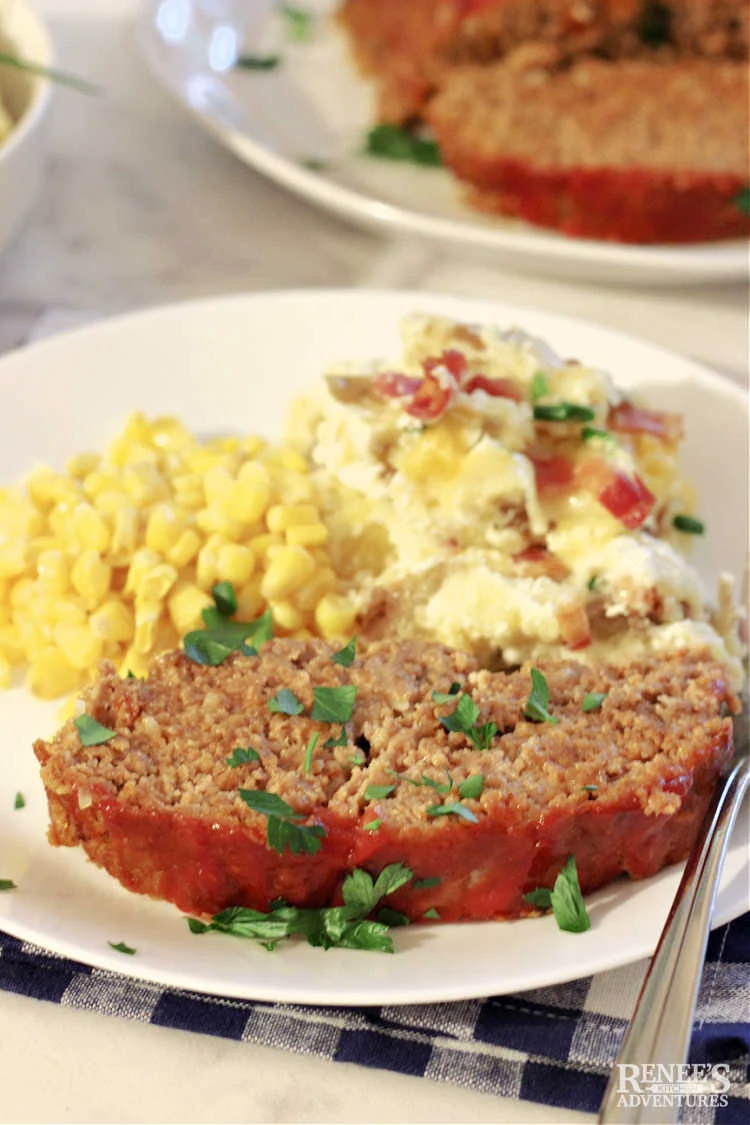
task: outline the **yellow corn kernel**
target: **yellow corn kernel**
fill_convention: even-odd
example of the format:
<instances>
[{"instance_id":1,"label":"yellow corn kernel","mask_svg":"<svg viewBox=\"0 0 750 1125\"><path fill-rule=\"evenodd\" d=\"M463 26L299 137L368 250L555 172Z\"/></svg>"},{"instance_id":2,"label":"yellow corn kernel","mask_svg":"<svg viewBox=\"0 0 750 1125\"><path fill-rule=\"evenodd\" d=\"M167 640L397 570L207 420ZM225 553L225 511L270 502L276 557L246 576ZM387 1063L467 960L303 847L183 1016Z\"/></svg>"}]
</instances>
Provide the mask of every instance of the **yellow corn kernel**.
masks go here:
<instances>
[{"instance_id":1,"label":"yellow corn kernel","mask_svg":"<svg viewBox=\"0 0 750 1125\"><path fill-rule=\"evenodd\" d=\"M89 624L92 633L103 641L124 642L130 641L133 635L135 625L133 611L124 602L112 599L104 602L90 617Z\"/></svg>"},{"instance_id":2,"label":"yellow corn kernel","mask_svg":"<svg viewBox=\"0 0 750 1125\"><path fill-rule=\"evenodd\" d=\"M265 599L269 601L286 598L305 583L312 575L315 569L315 562L311 555L302 547L280 546L269 557L268 567L261 583L261 591Z\"/></svg>"},{"instance_id":3,"label":"yellow corn kernel","mask_svg":"<svg viewBox=\"0 0 750 1125\"><path fill-rule=\"evenodd\" d=\"M208 469L205 474L203 480L204 493L207 507L218 506L222 505L229 495L234 480L231 474L223 464L219 464Z\"/></svg>"},{"instance_id":4,"label":"yellow corn kernel","mask_svg":"<svg viewBox=\"0 0 750 1125\"><path fill-rule=\"evenodd\" d=\"M225 499L225 510L229 517L244 524L250 524L259 522L267 508L271 497L271 479L268 470L261 464L248 462L241 467Z\"/></svg>"},{"instance_id":5,"label":"yellow corn kernel","mask_svg":"<svg viewBox=\"0 0 750 1125\"><path fill-rule=\"evenodd\" d=\"M227 544L219 548L217 555L216 573L219 580L231 582L235 587L244 586L249 580L254 570L255 558L251 548L240 544Z\"/></svg>"},{"instance_id":6,"label":"yellow corn kernel","mask_svg":"<svg viewBox=\"0 0 750 1125\"><path fill-rule=\"evenodd\" d=\"M242 438L239 447L246 457L254 457L261 453L266 447L267 443L261 438L255 435L250 435Z\"/></svg>"},{"instance_id":7,"label":"yellow corn kernel","mask_svg":"<svg viewBox=\"0 0 750 1125\"><path fill-rule=\"evenodd\" d=\"M261 592L259 579L253 579L247 585L236 591L238 608L235 616L237 620L248 621L253 620L263 612L265 605Z\"/></svg>"},{"instance_id":8,"label":"yellow corn kernel","mask_svg":"<svg viewBox=\"0 0 750 1125\"><path fill-rule=\"evenodd\" d=\"M73 566L71 573L71 582L76 591L90 603L97 603L101 601L108 590L112 575L112 566L92 550L84 550L80 554Z\"/></svg>"},{"instance_id":9,"label":"yellow corn kernel","mask_svg":"<svg viewBox=\"0 0 750 1125\"><path fill-rule=\"evenodd\" d=\"M97 469L101 461L100 455L94 452L86 452L73 455L66 463L66 470L69 476L79 480L83 480L89 475Z\"/></svg>"},{"instance_id":10,"label":"yellow corn kernel","mask_svg":"<svg viewBox=\"0 0 750 1125\"><path fill-rule=\"evenodd\" d=\"M204 493L202 480L200 476L193 472L175 474L171 482L174 495L180 506L191 511L202 508L204 504Z\"/></svg>"},{"instance_id":11,"label":"yellow corn kernel","mask_svg":"<svg viewBox=\"0 0 750 1125\"><path fill-rule=\"evenodd\" d=\"M113 523L110 546L110 550L114 556L130 556L134 551L138 541L139 523L138 511L127 503L120 506L113 512L112 519Z\"/></svg>"},{"instance_id":12,"label":"yellow corn kernel","mask_svg":"<svg viewBox=\"0 0 750 1125\"><path fill-rule=\"evenodd\" d=\"M119 475L108 468L97 467L86 475L82 481L82 489L87 498L92 502L103 494L112 492L121 493L121 479Z\"/></svg>"},{"instance_id":13,"label":"yellow corn kernel","mask_svg":"<svg viewBox=\"0 0 750 1125\"><path fill-rule=\"evenodd\" d=\"M0 544L0 578L13 578L21 575L26 571L28 554L27 545L23 539L15 539Z\"/></svg>"},{"instance_id":14,"label":"yellow corn kernel","mask_svg":"<svg viewBox=\"0 0 750 1125\"><path fill-rule=\"evenodd\" d=\"M186 583L175 586L167 601L168 613L178 635L182 636L202 625L201 613L203 609L214 603L208 593L195 584Z\"/></svg>"},{"instance_id":15,"label":"yellow corn kernel","mask_svg":"<svg viewBox=\"0 0 750 1125\"><path fill-rule=\"evenodd\" d=\"M136 589L136 598L148 601L159 601L163 600L178 578L178 572L176 568L165 562L145 571L138 582Z\"/></svg>"},{"instance_id":16,"label":"yellow corn kernel","mask_svg":"<svg viewBox=\"0 0 750 1125\"><path fill-rule=\"evenodd\" d=\"M84 624L88 619L88 614L80 599L71 595L65 597L48 597L42 598L36 603L38 620L47 621L54 624L63 622L70 624Z\"/></svg>"},{"instance_id":17,"label":"yellow corn kernel","mask_svg":"<svg viewBox=\"0 0 750 1125\"><path fill-rule=\"evenodd\" d=\"M126 651L119 666L119 674L124 677L129 673L137 677L143 677L147 675L149 668L151 659L150 655L136 651L134 646L130 646Z\"/></svg>"},{"instance_id":18,"label":"yellow corn kernel","mask_svg":"<svg viewBox=\"0 0 750 1125\"><path fill-rule=\"evenodd\" d=\"M98 637L85 625L80 625L61 623L54 628L54 640L58 648L63 652L68 663L75 669L84 670L95 665L102 656L102 640Z\"/></svg>"},{"instance_id":19,"label":"yellow corn kernel","mask_svg":"<svg viewBox=\"0 0 750 1125\"><path fill-rule=\"evenodd\" d=\"M33 694L42 699L52 699L75 690L81 682L80 672L71 665L59 648L52 645L41 647L30 660L27 676L27 687Z\"/></svg>"},{"instance_id":20,"label":"yellow corn kernel","mask_svg":"<svg viewBox=\"0 0 750 1125\"><path fill-rule=\"evenodd\" d=\"M288 528L286 532L286 541L288 545L293 546L313 547L323 545L328 540L328 529L322 522L317 522L306 524L302 524Z\"/></svg>"},{"instance_id":21,"label":"yellow corn kernel","mask_svg":"<svg viewBox=\"0 0 750 1125\"><path fill-rule=\"evenodd\" d=\"M304 625L304 617L300 610L295 607L291 602L284 600L270 602L270 607L274 623L279 627L289 632L301 629Z\"/></svg>"},{"instance_id":22,"label":"yellow corn kernel","mask_svg":"<svg viewBox=\"0 0 750 1125\"><path fill-rule=\"evenodd\" d=\"M40 552L37 558L36 566L38 581L47 594L62 595L69 586L69 568L66 553L59 549L48 549Z\"/></svg>"},{"instance_id":23,"label":"yellow corn kernel","mask_svg":"<svg viewBox=\"0 0 750 1125\"><path fill-rule=\"evenodd\" d=\"M249 541L249 545L253 552L256 558L264 558L275 549L284 545L284 540L281 535L273 533L266 533L254 536Z\"/></svg>"},{"instance_id":24,"label":"yellow corn kernel","mask_svg":"<svg viewBox=\"0 0 750 1125\"><path fill-rule=\"evenodd\" d=\"M198 586L205 590L209 590L215 583L217 579L218 557L218 549L211 545L205 544L198 553L196 564L196 579Z\"/></svg>"},{"instance_id":25,"label":"yellow corn kernel","mask_svg":"<svg viewBox=\"0 0 750 1125\"><path fill-rule=\"evenodd\" d=\"M145 547L140 547L133 553L128 570L125 588L125 594L136 594L145 576L160 566L163 562L162 555Z\"/></svg>"},{"instance_id":26,"label":"yellow corn kernel","mask_svg":"<svg viewBox=\"0 0 750 1125\"><path fill-rule=\"evenodd\" d=\"M317 522L319 514L315 506L307 504L277 504L268 508L266 515L266 524L270 532L283 532L292 527Z\"/></svg>"},{"instance_id":27,"label":"yellow corn kernel","mask_svg":"<svg viewBox=\"0 0 750 1125\"><path fill-rule=\"evenodd\" d=\"M295 602L304 612L313 611L322 597L327 593L331 592L336 582L335 572L328 566L318 567L311 579L298 590L295 596Z\"/></svg>"},{"instance_id":28,"label":"yellow corn kernel","mask_svg":"<svg viewBox=\"0 0 750 1125\"><path fill-rule=\"evenodd\" d=\"M167 552L167 559L172 565L181 569L187 566L197 555L203 541L200 535L192 528L187 528L180 535L174 544Z\"/></svg>"},{"instance_id":29,"label":"yellow corn kernel","mask_svg":"<svg viewBox=\"0 0 750 1125\"><path fill-rule=\"evenodd\" d=\"M146 546L150 549L166 556L169 550L175 543L185 528L185 520L180 511L172 505L162 504L154 508L147 517L145 537Z\"/></svg>"},{"instance_id":30,"label":"yellow corn kernel","mask_svg":"<svg viewBox=\"0 0 750 1125\"><path fill-rule=\"evenodd\" d=\"M164 477L156 465L142 461L126 466L123 471L122 478L123 487L126 493L137 506L143 507L161 500L167 499L169 494L169 487Z\"/></svg>"},{"instance_id":31,"label":"yellow corn kernel","mask_svg":"<svg viewBox=\"0 0 750 1125\"><path fill-rule=\"evenodd\" d=\"M144 600L136 601L135 612L135 628L132 648L135 652L143 655L153 651L157 628L163 605L162 601Z\"/></svg>"},{"instance_id":32,"label":"yellow corn kernel","mask_svg":"<svg viewBox=\"0 0 750 1125\"><path fill-rule=\"evenodd\" d=\"M268 451L264 459L268 465L293 471L299 473L306 473L310 467L306 457L297 451L290 448L285 449L275 449Z\"/></svg>"},{"instance_id":33,"label":"yellow corn kernel","mask_svg":"<svg viewBox=\"0 0 750 1125\"><path fill-rule=\"evenodd\" d=\"M6 689L10 687L12 682L12 665L8 659L0 653L0 689Z\"/></svg>"},{"instance_id":34,"label":"yellow corn kernel","mask_svg":"<svg viewBox=\"0 0 750 1125\"><path fill-rule=\"evenodd\" d=\"M74 507L71 516L69 531L70 542L81 548L88 548L101 554L107 552L110 542L110 530L106 521L90 504L80 503Z\"/></svg>"},{"instance_id":35,"label":"yellow corn kernel","mask_svg":"<svg viewBox=\"0 0 750 1125\"><path fill-rule=\"evenodd\" d=\"M160 450L169 451L178 451L189 447L192 443L193 439L181 422L172 416L161 416L153 420L150 425L150 438L153 445Z\"/></svg>"},{"instance_id":36,"label":"yellow corn kernel","mask_svg":"<svg viewBox=\"0 0 750 1125\"><path fill-rule=\"evenodd\" d=\"M71 499L77 498L77 490L73 485L48 466L36 465L26 477L24 482L28 495L34 504L46 510L64 498Z\"/></svg>"},{"instance_id":37,"label":"yellow corn kernel","mask_svg":"<svg viewBox=\"0 0 750 1125\"><path fill-rule=\"evenodd\" d=\"M78 708L77 707L79 696L78 692L74 692L69 694L65 701L58 709L56 715L58 724L64 724L67 720L76 716Z\"/></svg>"},{"instance_id":38,"label":"yellow corn kernel","mask_svg":"<svg viewBox=\"0 0 750 1125\"><path fill-rule=\"evenodd\" d=\"M226 509L218 504L198 510L195 516L195 522L198 527L207 534L219 534L226 538L237 539L241 537L242 525L228 515Z\"/></svg>"},{"instance_id":39,"label":"yellow corn kernel","mask_svg":"<svg viewBox=\"0 0 750 1125\"><path fill-rule=\"evenodd\" d=\"M31 577L23 577L14 582L9 593L9 601L12 607L17 611L21 608L25 608L36 599L37 588L36 584Z\"/></svg>"},{"instance_id":40,"label":"yellow corn kernel","mask_svg":"<svg viewBox=\"0 0 750 1125\"><path fill-rule=\"evenodd\" d=\"M15 626L3 625L0 629L0 654L12 665L20 663L24 658L25 653Z\"/></svg>"},{"instance_id":41,"label":"yellow corn kernel","mask_svg":"<svg viewBox=\"0 0 750 1125\"><path fill-rule=\"evenodd\" d=\"M342 595L326 594L319 602L315 611L315 621L323 636L328 639L343 637L350 633L356 617L356 611L349 599Z\"/></svg>"}]
</instances>

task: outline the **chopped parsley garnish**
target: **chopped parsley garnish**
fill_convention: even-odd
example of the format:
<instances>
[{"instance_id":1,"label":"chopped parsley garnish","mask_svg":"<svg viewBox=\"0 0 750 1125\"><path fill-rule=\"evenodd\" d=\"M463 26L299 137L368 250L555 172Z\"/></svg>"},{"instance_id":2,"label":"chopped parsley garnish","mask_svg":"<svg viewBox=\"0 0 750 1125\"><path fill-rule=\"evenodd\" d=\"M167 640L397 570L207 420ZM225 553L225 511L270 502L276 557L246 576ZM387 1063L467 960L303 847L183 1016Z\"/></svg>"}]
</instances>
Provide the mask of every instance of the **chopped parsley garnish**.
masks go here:
<instances>
[{"instance_id":1,"label":"chopped parsley garnish","mask_svg":"<svg viewBox=\"0 0 750 1125\"><path fill-rule=\"evenodd\" d=\"M672 17L668 5L658 0L644 0L642 11L636 30L641 42L650 47L664 46L670 42L672 30Z\"/></svg>"},{"instance_id":2,"label":"chopped parsley garnish","mask_svg":"<svg viewBox=\"0 0 750 1125\"><path fill-rule=\"evenodd\" d=\"M343 906L318 909L304 909L278 903L267 913L240 907L231 907L214 916L210 924L191 918L186 919L190 930L194 935L214 931L254 940L269 950L274 950L280 940L296 935L303 936L310 945L326 949L334 947L378 951L393 953L393 946L386 923L366 920L382 899L400 888L413 876L411 870L404 865L396 863L385 868L374 882L371 874L356 868L344 881L342 888Z\"/></svg>"},{"instance_id":3,"label":"chopped parsley garnish","mask_svg":"<svg viewBox=\"0 0 750 1125\"><path fill-rule=\"evenodd\" d=\"M596 439L607 441L615 441L614 436L610 431L589 426L584 426L581 431L581 439L586 442Z\"/></svg>"},{"instance_id":4,"label":"chopped parsley garnish","mask_svg":"<svg viewBox=\"0 0 750 1125\"><path fill-rule=\"evenodd\" d=\"M310 772L312 767L312 762L313 754L319 738L319 732L314 732L310 738L306 750L303 766L304 772Z\"/></svg>"},{"instance_id":5,"label":"chopped parsley garnish","mask_svg":"<svg viewBox=\"0 0 750 1125\"><path fill-rule=\"evenodd\" d=\"M592 574L588 580L586 585L588 590L592 592L595 591L598 582L599 576L596 574Z\"/></svg>"},{"instance_id":6,"label":"chopped parsley garnish","mask_svg":"<svg viewBox=\"0 0 750 1125\"><path fill-rule=\"evenodd\" d=\"M742 189L735 198L735 204L739 211L746 215L750 215L750 185Z\"/></svg>"},{"instance_id":7,"label":"chopped parsley garnish","mask_svg":"<svg viewBox=\"0 0 750 1125\"><path fill-rule=\"evenodd\" d=\"M304 709L304 705L290 689L286 688L281 688L268 702L267 706L270 711L274 713L282 713L291 716L300 715Z\"/></svg>"},{"instance_id":8,"label":"chopped parsley garnish","mask_svg":"<svg viewBox=\"0 0 750 1125\"><path fill-rule=\"evenodd\" d=\"M593 793L598 792L598 786L593 784L588 784L590 785L585 785L581 787L583 791L585 791L589 793Z\"/></svg>"},{"instance_id":9,"label":"chopped parsley garnish","mask_svg":"<svg viewBox=\"0 0 750 1125\"><path fill-rule=\"evenodd\" d=\"M468 693L461 695L453 712L446 716L440 718L440 722L447 730L452 732L459 731L464 733L479 750L488 749L492 739L497 732L497 725L493 722L487 722L478 727L477 720L480 715L480 709Z\"/></svg>"},{"instance_id":10,"label":"chopped parsley garnish","mask_svg":"<svg viewBox=\"0 0 750 1125\"><path fill-rule=\"evenodd\" d=\"M137 951L135 948L131 947L124 942L115 943L110 941L108 945L114 950L127 955L135 955Z\"/></svg>"},{"instance_id":11,"label":"chopped parsley garnish","mask_svg":"<svg viewBox=\"0 0 750 1125\"><path fill-rule=\"evenodd\" d=\"M335 663L343 666L348 667L352 664L356 657L356 638L353 637L344 647L332 655L331 660Z\"/></svg>"},{"instance_id":12,"label":"chopped parsley garnish","mask_svg":"<svg viewBox=\"0 0 750 1125\"><path fill-rule=\"evenodd\" d=\"M436 702L442 704L442 703L453 702L454 698L460 691L460 684L457 682L453 682L450 687L448 693L443 693L433 690L432 695L432 699Z\"/></svg>"},{"instance_id":13,"label":"chopped parsley garnish","mask_svg":"<svg viewBox=\"0 0 750 1125\"><path fill-rule=\"evenodd\" d=\"M348 738L345 727L342 726L339 736L336 738L331 737L323 744L325 748L335 748L340 746L344 746L348 744Z\"/></svg>"},{"instance_id":14,"label":"chopped parsley garnish","mask_svg":"<svg viewBox=\"0 0 750 1125\"><path fill-rule=\"evenodd\" d=\"M591 923L583 900L574 856L571 855L557 878L551 891L546 888L539 888L522 896L533 906L543 911L551 908L559 929L571 932L584 932L590 928Z\"/></svg>"},{"instance_id":15,"label":"chopped parsley garnish","mask_svg":"<svg viewBox=\"0 0 750 1125\"><path fill-rule=\"evenodd\" d=\"M415 879L412 884L413 889L417 890L426 889L439 885L442 882L440 877L434 876L436 877L427 877L419 879Z\"/></svg>"},{"instance_id":16,"label":"chopped parsley garnish","mask_svg":"<svg viewBox=\"0 0 750 1125\"><path fill-rule=\"evenodd\" d=\"M284 20L288 37L294 42L305 42L309 40L312 32L313 24L313 15L311 11L294 5L281 3L277 9Z\"/></svg>"},{"instance_id":17,"label":"chopped parsley garnish","mask_svg":"<svg viewBox=\"0 0 750 1125\"><path fill-rule=\"evenodd\" d=\"M572 421L589 422L595 418L595 412L592 408L578 404L566 402L554 403L556 404L544 405L538 404L533 407L534 420L550 422L565 422Z\"/></svg>"},{"instance_id":18,"label":"chopped parsley garnish","mask_svg":"<svg viewBox=\"0 0 750 1125\"><path fill-rule=\"evenodd\" d=\"M428 816L433 817L448 815L456 815L472 823L478 823L478 819L472 811L458 802L453 802L442 805L433 805L428 807L426 811Z\"/></svg>"},{"instance_id":19,"label":"chopped parsley garnish","mask_svg":"<svg viewBox=\"0 0 750 1125\"><path fill-rule=\"evenodd\" d=\"M484 788L484 776L481 774L476 774L468 777L459 785L459 795L461 798L476 799L480 796Z\"/></svg>"},{"instance_id":20,"label":"chopped parsley garnish","mask_svg":"<svg viewBox=\"0 0 750 1125\"><path fill-rule=\"evenodd\" d=\"M596 711L600 709L603 701L606 698L607 692L591 692L584 694L582 705L582 710L587 713Z\"/></svg>"},{"instance_id":21,"label":"chopped parsley garnish","mask_svg":"<svg viewBox=\"0 0 750 1125\"><path fill-rule=\"evenodd\" d=\"M116 731L109 729L87 714L83 714L74 718L74 724L78 732L82 745L88 747L103 744L115 737Z\"/></svg>"},{"instance_id":22,"label":"chopped parsley garnish","mask_svg":"<svg viewBox=\"0 0 750 1125\"><path fill-rule=\"evenodd\" d=\"M549 393L549 389L546 377L543 371L539 370L533 374L531 385L531 397L532 403L536 403L541 398Z\"/></svg>"},{"instance_id":23,"label":"chopped parsley garnish","mask_svg":"<svg viewBox=\"0 0 750 1125\"><path fill-rule=\"evenodd\" d=\"M428 166L440 166L442 162L439 148L434 140L424 138L410 130L391 124L380 124L371 129L367 134L364 151L369 155L396 161L405 161Z\"/></svg>"},{"instance_id":24,"label":"chopped parsley garnish","mask_svg":"<svg viewBox=\"0 0 750 1125\"><path fill-rule=\"evenodd\" d=\"M685 533L700 535L705 533L705 526L703 522L693 517L682 514L674 515L673 522L675 529Z\"/></svg>"},{"instance_id":25,"label":"chopped parsley garnish","mask_svg":"<svg viewBox=\"0 0 750 1125\"><path fill-rule=\"evenodd\" d=\"M376 800L385 798L392 794L396 789L396 785L370 785L365 790L364 795L364 799L368 801Z\"/></svg>"},{"instance_id":26,"label":"chopped parsley garnish","mask_svg":"<svg viewBox=\"0 0 750 1125\"><path fill-rule=\"evenodd\" d=\"M313 688L314 702L310 715L311 719L332 723L346 723L351 718L357 691L356 685L343 685L335 687L317 687Z\"/></svg>"},{"instance_id":27,"label":"chopped parsley garnish","mask_svg":"<svg viewBox=\"0 0 750 1125\"><path fill-rule=\"evenodd\" d=\"M432 919L436 920L440 918L438 911L433 907L424 912L422 917L425 919Z\"/></svg>"},{"instance_id":28,"label":"chopped parsley garnish","mask_svg":"<svg viewBox=\"0 0 750 1125\"><path fill-rule=\"evenodd\" d=\"M20 791L16 793L14 800L14 809L19 810L24 808L26 804L26 801L24 796Z\"/></svg>"},{"instance_id":29,"label":"chopped parsley garnish","mask_svg":"<svg viewBox=\"0 0 750 1125\"><path fill-rule=\"evenodd\" d=\"M272 638L272 617L269 609L253 622L238 622L231 619L229 610L232 605L236 606L236 596L230 582L221 582L213 587L214 606L203 610L201 615L205 628L189 632L182 641L187 656L194 662L203 665L218 666L233 652L238 651L245 655L257 655L258 647ZM247 644L251 638L253 643Z\"/></svg>"},{"instance_id":30,"label":"chopped parsley garnish","mask_svg":"<svg viewBox=\"0 0 750 1125\"><path fill-rule=\"evenodd\" d=\"M349 760L352 765L357 766L363 765L366 761L366 755L362 750L358 748ZM339 743L335 743L337 746Z\"/></svg>"},{"instance_id":31,"label":"chopped parsley garnish","mask_svg":"<svg viewBox=\"0 0 750 1125\"><path fill-rule=\"evenodd\" d=\"M537 668L531 668L531 691L524 709L524 715L528 720L538 722L547 722L555 724L559 723L559 718L551 715L548 710L550 695L549 687L543 674Z\"/></svg>"},{"instance_id":32,"label":"chopped parsley garnish","mask_svg":"<svg viewBox=\"0 0 750 1125\"><path fill-rule=\"evenodd\" d=\"M256 750L249 746L245 748L238 747L233 750L231 755L226 760L226 764L232 768L255 761L260 761L260 756Z\"/></svg>"},{"instance_id":33,"label":"chopped parsley garnish","mask_svg":"<svg viewBox=\"0 0 750 1125\"><path fill-rule=\"evenodd\" d=\"M97 94L101 92L98 87L74 75L52 68L26 61L10 53L0 52L0 66L21 70L32 75L43 78L86 94Z\"/></svg>"},{"instance_id":34,"label":"chopped parsley garnish","mask_svg":"<svg viewBox=\"0 0 750 1125\"><path fill-rule=\"evenodd\" d=\"M281 56L277 54L265 55L242 54L237 58L234 65L238 69L261 71L268 71L277 68L281 62Z\"/></svg>"},{"instance_id":35,"label":"chopped parsley garnish","mask_svg":"<svg viewBox=\"0 0 750 1125\"><path fill-rule=\"evenodd\" d=\"M375 831L380 828L382 822L382 818L377 818L373 820L368 822L362 826L364 830L371 831Z\"/></svg>"},{"instance_id":36,"label":"chopped parsley garnish","mask_svg":"<svg viewBox=\"0 0 750 1125\"><path fill-rule=\"evenodd\" d=\"M306 157L299 160L300 166L310 171L319 172L325 171L329 167L329 162L320 158L314 157Z\"/></svg>"},{"instance_id":37,"label":"chopped parsley garnish","mask_svg":"<svg viewBox=\"0 0 750 1125\"><path fill-rule=\"evenodd\" d=\"M293 853L317 854L322 845L322 840L327 834L324 827L317 825L302 825L297 823L305 818L296 813L292 807L276 794L255 790L249 790L240 788L239 794L243 801L254 811L267 817L267 840L269 847L282 854L286 848Z\"/></svg>"},{"instance_id":38,"label":"chopped parsley garnish","mask_svg":"<svg viewBox=\"0 0 750 1125\"><path fill-rule=\"evenodd\" d=\"M409 918L401 912L388 907L384 907L378 910L376 917L378 922L392 928L404 926L411 924Z\"/></svg>"},{"instance_id":39,"label":"chopped parsley garnish","mask_svg":"<svg viewBox=\"0 0 750 1125\"><path fill-rule=\"evenodd\" d=\"M4 891L8 891L12 890L17 889L17 884L12 880L8 879L0 878L0 892Z\"/></svg>"}]
</instances>

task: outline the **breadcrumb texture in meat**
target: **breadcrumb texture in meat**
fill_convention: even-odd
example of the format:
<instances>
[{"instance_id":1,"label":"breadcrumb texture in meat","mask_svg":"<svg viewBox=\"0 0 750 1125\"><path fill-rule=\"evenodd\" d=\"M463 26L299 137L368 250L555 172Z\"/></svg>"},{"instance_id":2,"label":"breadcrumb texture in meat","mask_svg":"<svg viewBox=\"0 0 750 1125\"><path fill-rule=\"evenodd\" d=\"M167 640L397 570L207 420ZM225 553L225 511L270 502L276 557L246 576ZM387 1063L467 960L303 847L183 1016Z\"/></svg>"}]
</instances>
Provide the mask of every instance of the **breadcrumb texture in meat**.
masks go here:
<instances>
[{"instance_id":1,"label":"breadcrumb texture in meat","mask_svg":"<svg viewBox=\"0 0 750 1125\"><path fill-rule=\"evenodd\" d=\"M584 893L626 873L638 879L686 856L732 746L731 720L723 713L738 706L722 666L700 651L675 653L622 668L555 662L540 666L550 688L550 710L559 723L532 723L523 717L530 690L530 668L504 674L480 669L470 655L440 645L388 640L365 649L348 669L330 660L335 648L322 641L275 639L255 657L234 655L217 667L197 666L181 650L157 658L147 679L120 679L109 664L82 697L81 710L117 733L107 743L85 747L72 719L50 740L34 743L49 804L51 844L83 847L90 858L130 890L169 900L185 912L210 915L232 904L264 910L277 898L310 908L338 902L345 875L358 866L375 874L394 861L406 863L419 879L440 880L426 889L407 884L391 902L415 921L433 907L443 921L516 917L532 912L521 896L539 886L550 886L569 855L575 856ZM316 855L273 852L266 843L267 818L251 810L238 794L241 788L275 793L295 809L301 823L322 825L326 834ZM357 685L355 707L346 728L346 746L324 746L338 737L342 727L309 719L315 686ZM463 731L450 731L439 721L454 710L454 702L436 703L432 692L470 694L480 713L478 724L493 722L498 729L487 750L478 750ZM306 710L296 717L272 712L267 703L283 686L294 692ZM480 797L459 799L459 785L478 773L485 779ZM259 759L231 768L226 761L235 748L251 746ZM583 696L590 692L606 693L599 711L583 712ZM434 810L458 801L477 822ZM305 769L306 747L314 733L319 735L310 770ZM385 797L371 798L370 786L393 786Z\"/></svg>"}]
</instances>

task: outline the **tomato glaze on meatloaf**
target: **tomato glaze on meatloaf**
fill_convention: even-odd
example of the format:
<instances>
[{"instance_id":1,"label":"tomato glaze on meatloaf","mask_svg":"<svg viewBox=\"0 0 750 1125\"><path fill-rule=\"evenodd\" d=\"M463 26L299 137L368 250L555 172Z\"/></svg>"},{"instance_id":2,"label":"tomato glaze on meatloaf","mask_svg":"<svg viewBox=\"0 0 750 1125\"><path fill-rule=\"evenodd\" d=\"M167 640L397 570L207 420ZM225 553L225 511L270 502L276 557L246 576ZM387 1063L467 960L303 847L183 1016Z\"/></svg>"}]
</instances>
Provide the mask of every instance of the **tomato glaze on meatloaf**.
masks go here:
<instances>
[{"instance_id":1,"label":"tomato glaze on meatloaf","mask_svg":"<svg viewBox=\"0 0 750 1125\"><path fill-rule=\"evenodd\" d=\"M550 689L549 713L557 722L532 722L523 716L531 689L530 667L506 674L479 669L471 656L437 644L387 640L363 649L349 668L331 660L336 647L319 640L273 639L255 656L233 655L218 667L200 666L179 650L159 657L145 680L119 678L109 664L82 697L81 709L116 734L104 744L84 746L72 718L51 740L34 742L49 803L52 845L78 845L128 889L170 901L187 913L211 915L233 904L265 910L279 898L302 908L336 904L345 875L359 867L374 873L399 860L430 886L410 883L392 896L392 905L417 921L433 907L442 920L513 918L532 912L522 895L540 886L550 886L570 855L574 855L584 893L625 874L638 879L686 856L718 778L732 755L732 726L725 710L738 707L722 666L705 653L678 652L623 667L589 667L563 661L538 666ZM267 843L267 817L248 808L239 789L276 793L298 813L300 825L319 825L326 831L317 855L274 851ZM309 718L316 686L357 686L351 719L343 727ZM463 730L448 730L442 722L468 694L480 711L475 723L497 725L487 749L478 749ZM267 704L283 687L292 691L305 709L298 716L272 711ZM485 787L477 798L459 797L461 783L480 773ZM253 747L259 758L232 768L227 761L237 747ZM598 710L583 711L586 693L604 693ZM458 803L470 816L446 811ZM448 702L435 701L433 692L449 694ZM319 735L310 762L310 741Z\"/></svg>"}]
</instances>

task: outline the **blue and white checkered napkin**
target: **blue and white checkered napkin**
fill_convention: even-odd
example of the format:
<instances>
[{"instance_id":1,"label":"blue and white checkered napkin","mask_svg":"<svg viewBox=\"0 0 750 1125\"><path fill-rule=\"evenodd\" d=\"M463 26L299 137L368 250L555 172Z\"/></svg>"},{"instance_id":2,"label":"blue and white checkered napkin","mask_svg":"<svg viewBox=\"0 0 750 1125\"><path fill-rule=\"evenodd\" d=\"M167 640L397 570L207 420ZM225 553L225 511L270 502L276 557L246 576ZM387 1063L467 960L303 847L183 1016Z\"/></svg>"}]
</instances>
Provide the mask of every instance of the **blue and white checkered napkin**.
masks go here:
<instances>
[{"instance_id":1,"label":"blue and white checkered napkin","mask_svg":"<svg viewBox=\"0 0 750 1125\"><path fill-rule=\"evenodd\" d=\"M235 1000L173 989L79 964L0 932L0 988L39 999L144 1022L444 1081L482 1092L589 1112L597 1111L640 986L645 962L561 985L508 996L433 1005L359 1008L321 1008ZM680 1121L709 1125L745 1125L750 1119L750 918L750 913L710 935L689 1061L721 1066L731 1085L715 1106L700 1105L697 1098L683 1097Z\"/></svg>"}]
</instances>

